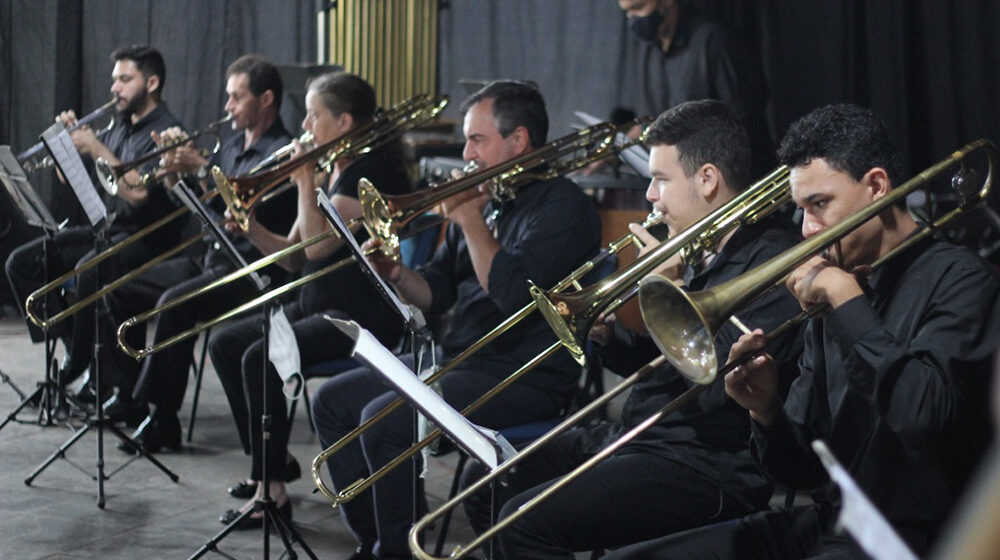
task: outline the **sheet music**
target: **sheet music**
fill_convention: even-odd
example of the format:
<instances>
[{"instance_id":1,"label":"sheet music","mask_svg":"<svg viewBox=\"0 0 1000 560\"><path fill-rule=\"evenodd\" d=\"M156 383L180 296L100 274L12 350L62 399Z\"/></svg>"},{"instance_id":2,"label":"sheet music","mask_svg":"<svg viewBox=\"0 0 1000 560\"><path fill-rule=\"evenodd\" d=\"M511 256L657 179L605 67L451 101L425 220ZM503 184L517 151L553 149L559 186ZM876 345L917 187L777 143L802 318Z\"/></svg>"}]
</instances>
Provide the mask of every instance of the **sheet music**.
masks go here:
<instances>
[{"instance_id":1,"label":"sheet music","mask_svg":"<svg viewBox=\"0 0 1000 560\"><path fill-rule=\"evenodd\" d=\"M171 189L181 201L198 219L220 245L223 251L237 268L245 268L248 264L216 222L205 206L183 180L178 180ZM269 283L255 271L248 275L259 291L263 291Z\"/></svg>"},{"instance_id":2,"label":"sheet music","mask_svg":"<svg viewBox=\"0 0 1000 560\"><path fill-rule=\"evenodd\" d=\"M9 146L3 145L0 148L0 179L14 204L21 212L26 222L30 225L54 231L59 227L49 210L30 183L24 170L13 154Z\"/></svg>"},{"instance_id":3,"label":"sheet music","mask_svg":"<svg viewBox=\"0 0 1000 560\"><path fill-rule=\"evenodd\" d=\"M895 531L878 509L870 501L848 472L833 455L822 440L813 440L812 446L832 479L841 488L842 504L837 523L838 530L846 529L869 555L876 560L917 560L917 558Z\"/></svg>"},{"instance_id":4,"label":"sheet music","mask_svg":"<svg viewBox=\"0 0 1000 560\"><path fill-rule=\"evenodd\" d=\"M374 270L365 258L362 250L344 221L323 192L318 188L317 202L320 208L344 242L350 249L362 270L369 278L380 293L398 313L408 325L413 325L415 320L422 327L422 318L417 318L410 306L406 305L397 297L395 293ZM362 182L368 179L361 179Z\"/></svg>"},{"instance_id":5,"label":"sheet music","mask_svg":"<svg viewBox=\"0 0 1000 560\"><path fill-rule=\"evenodd\" d=\"M80 157L67 131L61 122L56 122L42 133L41 137L66 181L71 187L84 210L93 228L98 229L103 226L107 219L107 210Z\"/></svg>"},{"instance_id":6,"label":"sheet music","mask_svg":"<svg viewBox=\"0 0 1000 560\"><path fill-rule=\"evenodd\" d=\"M384 347L372 334L353 321L346 321L328 317L333 324L355 341L352 356L358 359L380 374L398 393L412 404L438 426L469 454L491 470L496 468L501 462L500 444L481 428L472 423L453 408L436 392L422 381L389 350Z\"/></svg>"},{"instance_id":7,"label":"sheet music","mask_svg":"<svg viewBox=\"0 0 1000 560\"><path fill-rule=\"evenodd\" d=\"M651 176L648 169L649 157L648 151L640 145L634 145L619 152L619 158L627 164L642 177L649 179ZM574 114L578 118L587 126L592 126L604 122L594 116L582 111L575 111ZM616 145L621 145L629 140L624 134L618 133L615 142Z\"/></svg>"}]
</instances>

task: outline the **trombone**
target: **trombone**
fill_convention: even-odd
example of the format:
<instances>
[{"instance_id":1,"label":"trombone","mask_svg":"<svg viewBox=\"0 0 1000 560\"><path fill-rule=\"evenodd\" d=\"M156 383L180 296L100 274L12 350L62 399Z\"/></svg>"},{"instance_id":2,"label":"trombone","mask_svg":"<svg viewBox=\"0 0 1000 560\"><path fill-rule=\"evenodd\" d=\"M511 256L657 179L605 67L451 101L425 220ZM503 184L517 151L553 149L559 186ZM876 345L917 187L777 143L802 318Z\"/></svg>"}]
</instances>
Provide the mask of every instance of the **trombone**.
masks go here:
<instances>
[{"instance_id":1,"label":"trombone","mask_svg":"<svg viewBox=\"0 0 1000 560\"><path fill-rule=\"evenodd\" d=\"M420 94L402 102L391 108L376 115L373 120L268 170L238 177L228 177L217 167L213 167L212 175L232 218L246 231L249 227L249 212L264 194L283 183L292 172L304 165L312 163L329 173L335 161L342 157L355 157L367 153L399 136L405 132L437 116L448 102L447 98L434 98L427 94ZM291 150L286 146L283 150L288 154Z\"/></svg>"},{"instance_id":2,"label":"trombone","mask_svg":"<svg viewBox=\"0 0 1000 560\"><path fill-rule=\"evenodd\" d=\"M353 257L342 259L310 274L275 289L203 323L197 325L166 340L138 349L129 346L126 337L127 331L137 325L205 293L245 276L300 250L335 235L335 230L331 229L260 259L209 284L123 322L117 329L118 344L122 351L136 359L140 359L208 329L215 325L278 297L306 283L331 273L353 262ZM609 151L605 137L601 136L600 149L589 152L587 156L576 158L569 161L557 162L543 159L530 166L524 162L516 171L506 166L496 166L441 185L419 194L416 198L425 202L425 209L429 209L441 199L459 192L455 184L461 182L466 189L502 176L503 189L511 193L514 186L523 183L536 168L544 164L552 166L546 172L554 174L563 173L582 167L621 148L613 147ZM362 179L359 188L379 195L367 180ZM348 226L353 227L366 220L364 216L348 222ZM443 188L448 193L442 197L438 191ZM605 128L613 132L614 128L607 124ZM395 231L403 225L397 225Z\"/></svg>"},{"instance_id":3,"label":"trombone","mask_svg":"<svg viewBox=\"0 0 1000 560\"><path fill-rule=\"evenodd\" d=\"M661 244L657 248L636 260L631 266L592 286L574 293L583 294L588 303L583 309L595 315L586 325L587 330L602 310L614 310L629 298L638 279L684 248L690 246L714 246L722 236L738 225L756 221L771 213L790 199L787 186L787 169L782 166L754 185L680 234ZM318 455L313 461L312 470L314 481L321 492L336 505L352 499L441 435L441 430L436 430L366 478L359 480L336 493L326 487L321 477L321 465L330 457L405 402L401 397L394 401ZM524 318L537 308L545 315L542 303L536 298L426 379L425 383L432 383ZM554 354L566 341L559 339L464 409L463 415L473 412L529 371ZM584 274L596 265L589 261L548 292L549 296L563 291L578 281ZM618 242L619 250L633 240L627 236ZM577 330L572 334L585 337L586 331Z\"/></svg>"},{"instance_id":4,"label":"trombone","mask_svg":"<svg viewBox=\"0 0 1000 560\"><path fill-rule=\"evenodd\" d=\"M288 143L275 151L249 170L248 174L252 175L290 156L294 150L294 143ZM314 142L314 137L311 132L306 131L298 138L298 142L306 149L312 149Z\"/></svg>"},{"instance_id":5,"label":"trombone","mask_svg":"<svg viewBox=\"0 0 1000 560\"><path fill-rule=\"evenodd\" d=\"M202 156L206 157L217 152L221 145L221 135L218 128L232 120L233 116L229 113L221 119L210 124L206 127L188 137L166 145L130 161L113 165L101 156L95 162L98 179L109 195L117 195L123 175L164 154L201 137L207 135L213 135L217 138L212 150L205 149L201 150ZM126 188L131 189L145 187L152 181L157 179L163 166L160 166L141 174L138 182L134 184L125 183Z\"/></svg>"},{"instance_id":6,"label":"trombone","mask_svg":"<svg viewBox=\"0 0 1000 560\"><path fill-rule=\"evenodd\" d=\"M23 165L25 172L29 173L44 168L52 166L54 162L50 156L44 152L45 146L43 142L39 142L15 157L17 161ZM117 98L113 98L92 112L78 119L77 123L68 129L70 132L101 118L111 110L117 102ZM112 117L109 122L100 132L108 132L114 125L115 119Z\"/></svg>"},{"instance_id":7,"label":"trombone","mask_svg":"<svg viewBox=\"0 0 1000 560\"><path fill-rule=\"evenodd\" d=\"M687 315L680 317L663 312L646 315L650 306L660 306L665 298L655 297L663 293L672 294L683 291L664 279L654 282L643 281L639 293L645 323L653 337L664 336L680 339L694 330L701 329L710 346L711 336L733 311L775 286L798 265L827 248L883 210L979 150L986 150L989 170L982 187L978 192L969 191L970 175L961 171L952 182L960 192L962 204L909 238L873 264L874 269L943 227L952 220L986 200L992 185L997 152L993 142L980 140L967 145L844 221L805 241L741 276L713 288L687 295L703 294L689 299L678 294L679 307L688 305ZM425 551L420 543L420 535L426 528L470 496L513 469L532 453L584 418L654 369L668 361L696 384L572 471L521 506L518 510L466 544L456 547L447 558L460 558L484 544L491 538L633 439L643 431L692 401L716 379L753 356L738 357L716 372L714 346L710 350L700 339L701 356L692 356L692 352L680 352L676 357L665 353L638 370L613 389L576 413L441 506L423 517L411 528L408 537L411 552L420 560L438 560ZM772 340L793 326L793 322L809 316L808 311L774 329L767 337ZM705 324L692 324L692 319ZM740 290L752 291L748 296ZM813 315L821 310L811 309ZM703 359L710 352L711 359Z\"/></svg>"}]
</instances>

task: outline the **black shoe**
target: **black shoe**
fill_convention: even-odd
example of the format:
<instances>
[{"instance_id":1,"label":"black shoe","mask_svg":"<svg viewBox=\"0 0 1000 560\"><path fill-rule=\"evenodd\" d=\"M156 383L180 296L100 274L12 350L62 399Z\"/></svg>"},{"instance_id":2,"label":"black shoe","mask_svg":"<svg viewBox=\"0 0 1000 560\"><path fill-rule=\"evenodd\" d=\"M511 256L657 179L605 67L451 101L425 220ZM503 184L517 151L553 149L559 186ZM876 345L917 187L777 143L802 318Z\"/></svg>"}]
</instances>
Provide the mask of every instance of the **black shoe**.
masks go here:
<instances>
[{"instance_id":1,"label":"black shoe","mask_svg":"<svg viewBox=\"0 0 1000 560\"><path fill-rule=\"evenodd\" d=\"M255 517L251 515L247 515L240 520L234 527L235 530L245 530L258 529L262 528L263 522L263 516ZM242 515L241 511L230 509L221 515L219 519L222 524L229 525ZM291 523L292 519L292 509L290 500L283 505L277 508L278 515L287 523Z\"/></svg>"},{"instance_id":2,"label":"black shoe","mask_svg":"<svg viewBox=\"0 0 1000 560\"><path fill-rule=\"evenodd\" d=\"M112 422L124 422L128 428L136 428L149 414L149 408L145 403L129 402L124 402L117 400L104 406L104 414L107 419Z\"/></svg>"},{"instance_id":3,"label":"black shoe","mask_svg":"<svg viewBox=\"0 0 1000 560\"><path fill-rule=\"evenodd\" d=\"M244 499L249 499L253 497L256 491L257 485L257 481L249 481L243 480L227 488L229 495L235 498ZM284 476L284 482L291 482L297 480L301 477L301 468L295 457L290 462L286 464Z\"/></svg>"},{"instance_id":4,"label":"black shoe","mask_svg":"<svg viewBox=\"0 0 1000 560\"><path fill-rule=\"evenodd\" d=\"M157 453L165 447L177 450L181 448L181 431L179 420L175 414L160 416L154 415L144 422L140 430L132 436L135 441L141 445L146 452ZM117 447L122 451L133 454L138 451L125 441L120 441Z\"/></svg>"},{"instance_id":5,"label":"black shoe","mask_svg":"<svg viewBox=\"0 0 1000 560\"><path fill-rule=\"evenodd\" d=\"M88 381L74 394L72 396L78 403L88 405L95 405L95 403L99 401L103 403L112 396L114 390L110 387L105 387L101 389L99 398L95 393L89 381Z\"/></svg>"}]
</instances>

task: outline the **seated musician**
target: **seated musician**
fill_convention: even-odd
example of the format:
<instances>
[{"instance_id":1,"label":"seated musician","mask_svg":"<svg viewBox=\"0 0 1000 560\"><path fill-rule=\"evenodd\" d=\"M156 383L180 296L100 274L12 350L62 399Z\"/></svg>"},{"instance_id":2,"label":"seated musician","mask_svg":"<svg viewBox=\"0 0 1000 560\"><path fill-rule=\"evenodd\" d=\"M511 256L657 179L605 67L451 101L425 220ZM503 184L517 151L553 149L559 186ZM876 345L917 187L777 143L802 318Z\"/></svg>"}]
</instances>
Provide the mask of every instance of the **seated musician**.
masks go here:
<instances>
[{"instance_id":1,"label":"seated musician","mask_svg":"<svg viewBox=\"0 0 1000 560\"><path fill-rule=\"evenodd\" d=\"M576 185L563 177L526 184L510 202L491 201L489 194L473 188L444 201L444 212L451 222L444 242L427 266L414 271L376 254L370 261L407 301L425 312L438 313L455 308L442 342L445 357L454 356L530 301L527 280L546 286L555 284L598 250L600 226L593 204ZM545 145L548 119L542 95L532 83L500 81L486 85L463 103L465 146L463 157L483 170ZM412 520L413 475L409 467L394 469L368 492L340 506L341 515L359 543L354 558L410 558L406 537ZM438 390L455 409L463 409L556 340L537 313L498 338L438 381ZM494 429L555 417L566 406L581 371L568 354L560 352L501 392L469 418L476 423ZM397 398L375 374L364 368L332 378L314 395L313 408L317 432L324 448L336 441ZM381 467L411 445L413 433L412 410L402 406L373 427L365 436L332 456L328 464L335 487L341 489Z\"/></svg>"},{"instance_id":2,"label":"seated musician","mask_svg":"<svg viewBox=\"0 0 1000 560\"><path fill-rule=\"evenodd\" d=\"M283 87L278 69L261 55L244 55L230 65L226 73L226 112L232 115L232 128L242 133L229 136L216 153L207 161L194 146L184 145L163 155L166 185L173 185L180 174L188 175L187 184L198 192L198 177L204 190L208 189L207 169L216 165L228 176L244 175L271 153L292 141L279 116ZM148 451L156 452L162 447L180 447L181 431L178 415L187 385L188 369L196 337L191 337L150 355L142 363L138 381L132 394L133 400L122 399L107 410L110 417L141 421L148 413L150 403L155 407L151 419L135 437ZM205 252L199 255L176 257L159 264L112 294L113 299L132 316L199 288L232 271L236 267L216 241L210 241ZM161 342L250 299L257 293L255 285L245 278L158 315L153 324L153 343ZM287 191L257 209L257 219L270 229L287 230L295 218L295 192ZM260 258L262 254L244 237L234 237L232 242L247 262ZM144 325L128 331L130 338L138 338L131 345L137 348L145 345ZM173 143L183 137L178 129L169 129L161 135L161 142ZM221 217L225 207L220 197L214 197L207 205ZM284 278L281 268L271 267L263 271L276 283ZM118 447L128 450L123 441Z\"/></svg>"},{"instance_id":3,"label":"seated musician","mask_svg":"<svg viewBox=\"0 0 1000 560\"><path fill-rule=\"evenodd\" d=\"M998 278L974 251L928 238L902 251L866 277L860 274L920 229L903 205L889 207L838 242L828 253L813 257L790 275L786 285L803 307L825 302L833 311L810 320L798 376L784 400L776 392L773 360L765 354L726 375L726 392L751 414L753 450L769 474L784 484L813 491L814 504L754 514L736 522L707 527L618 551L608 558L868 558L849 536L832 531L840 500L809 442L821 438L916 555L926 555L992 435L988 404L990 369L998 338ZM802 233L809 239L890 193L900 180L898 157L885 125L872 111L847 104L819 108L793 124L780 145L778 159L791 167L792 195L803 212ZM757 330L732 345L731 357L762 349L763 333Z\"/></svg>"},{"instance_id":4,"label":"seated musician","mask_svg":"<svg viewBox=\"0 0 1000 560\"><path fill-rule=\"evenodd\" d=\"M742 410L726 397L722 383L716 383L693 403L669 415L498 534L495 552L502 558L574 558L574 552L615 547L752 512L766 505L773 489L751 458L747 442L749 428ZM731 110L721 101L701 100L681 104L661 114L647 131L651 180L646 197L663 215L672 237L748 188L750 169L750 150L746 131ZM504 484L495 485L495 505L502 520L534 496L694 385L670 365L661 366L635 384L618 421L571 429L521 463ZM739 275L792 246L797 237L776 218L767 218L723 236L711 252L695 256L689 266L675 254L662 269L663 275L694 290L706 289ZM624 377L660 354L652 341L609 321L596 326L591 335L599 344L603 365ZM744 323L773 327L797 312L795 300L787 294L774 293L739 314ZM491 493L485 488L464 503L471 522L478 533L488 528L496 513L490 511ZM791 366L801 350L801 341L796 332L775 353L780 361ZM728 323L716 338L718 356L725 356L741 331ZM466 486L483 475L483 466L470 464L462 478ZM651 250L658 241L635 223L631 228Z\"/></svg>"},{"instance_id":5,"label":"seated musician","mask_svg":"<svg viewBox=\"0 0 1000 560\"><path fill-rule=\"evenodd\" d=\"M115 125L108 131L99 135L85 124L70 133L74 145L81 155L95 160L100 156L112 164L131 161L156 148L152 134L180 124L160 98L165 82L165 65L162 55L152 47L135 45L118 49L111 54L113 64L111 92L117 101ZM174 205L160 184L137 185L138 173L132 170L125 177L115 197L99 189L110 214L115 214L109 233L109 243L117 242L173 210ZM100 265L100 275L95 268L85 272L77 278L78 299L93 293L99 288L96 282L107 283L176 244L179 239L180 223L172 223L126 248ZM67 384L87 369L94 350L94 329L93 306L87 306L68 320L72 327L59 325L52 333L63 338L68 350L60 369L60 381ZM91 226L71 226L58 232L48 246L48 281L70 270L94 256L94 236ZM12 252L6 264L7 275L19 301L23 303L29 294L42 287L46 280L42 237L24 245ZM44 303L50 317L66 307L54 291ZM77 123L76 115L70 109L57 117L68 129ZM120 380L123 395L131 392L134 377L133 373ZM42 341L42 332L29 321L29 331L34 342ZM107 333L101 332L105 341L111 341L110 323Z\"/></svg>"},{"instance_id":6,"label":"seated musician","mask_svg":"<svg viewBox=\"0 0 1000 560\"><path fill-rule=\"evenodd\" d=\"M214 331L210 340L210 354L227 397L244 449L253 456L250 477L229 491L240 497L249 493L255 498L263 497L262 470L266 461L270 482L270 496L286 519L291 518L291 506L284 481L297 477L301 467L287 454L289 424L281 380L271 365L265 374L262 364L263 345L259 312ZM353 342L323 317L326 315L357 320L386 344L395 345L401 336L402 326L358 267L351 265L304 285L284 311L292 326L299 350L302 367L349 356ZM291 176L298 189L298 215L288 233L272 232L251 215L249 231L245 235L262 253L269 254L325 232L332 227L317 207L315 186L325 184L328 197L346 222L361 215L357 182L365 177L386 194L403 194L411 189L398 139L357 159L339 158L329 176L317 182L312 163L299 167ZM313 134L317 147L372 121L376 110L375 93L371 86L357 75L339 72L321 75L309 82L305 102L307 111L302 127ZM349 250L337 237L330 237L284 259L279 264L289 270L308 274L349 256ZM261 447L264 377L267 382L267 403L272 422L266 458ZM220 520L227 525L254 505L253 498L238 509L228 510ZM261 527L261 511L242 519L239 530ZM229 231L241 231L233 223Z\"/></svg>"}]
</instances>

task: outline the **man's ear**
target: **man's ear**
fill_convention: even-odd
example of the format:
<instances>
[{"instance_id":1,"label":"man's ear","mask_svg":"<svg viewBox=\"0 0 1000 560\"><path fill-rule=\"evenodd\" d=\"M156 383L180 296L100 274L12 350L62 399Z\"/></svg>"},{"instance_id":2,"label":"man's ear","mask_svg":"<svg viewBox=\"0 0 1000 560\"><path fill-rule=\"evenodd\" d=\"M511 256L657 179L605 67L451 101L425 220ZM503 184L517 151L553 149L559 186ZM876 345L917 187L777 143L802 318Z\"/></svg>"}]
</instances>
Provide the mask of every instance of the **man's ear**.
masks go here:
<instances>
[{"instance_id":1,"label":"man's ear","mask_svg":"<svg viewBox=\"0 0 1000 560\"><path fill-rule=\"evenodd\" d=\"M705 163L697 171L695 176L697 183L702 195L709 200L713 198L719 191L721 187L721 172L716 166L710 163Z\"/></svg>"},{"instance_id":2,"label":"man's ear","mask_svg":"<svg viewBox=\"0 0 1000 560\"><path fill-rule=\"evenodd\" d=\"M345 111L336 117L338 120L343 130L352 130L354 123L354 119L352 115L347 111Z\"/></svg>"},{"instance_id":3,"label":"man's ear","mask_svg":"<svg viewBox=\"0 0 1000 560\"><path fill-rule=\"evenodd\" d=\"M275 99L275 95L272 90L268 89L263 92L258 98L262 107L266 108L274 104Z\"/></svg>"},{"instance_id":4,"label":"man's ear","mask_svg":"<svg viewBox=\"0 0 1000 560\"><path fill-rule=\"evenodd\" d=\"M159 94L160 80L158 75L153 74L146 79L146 88L149 93L154 93Z\"/></svg>"},{"instance_id":5,"label":"man's ear","mask_svg":"<svg viewBox=\"0 0 1000 560\"><path fill-rule=\"evenodd\" d=\"M869 170L862 178L861 182L865 188L869 190L872 200L877 200L887 195L891 189L891 182L885 169L880 167L876 167Z\"/></svg>"},{"instance_id":6,"label":"man's ear","mask_svg":"<svg viewBox=\"0 0 1000 560\"><path fill-rule=\"evenodd\" d=\"M524 126L518 126L507 138L512 140L514 143L515 154L520 154L526 152L531 148L530 141L530 136L527 130Z\"/></svg>"}]
</instances>

